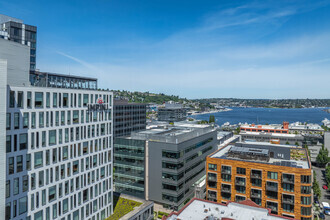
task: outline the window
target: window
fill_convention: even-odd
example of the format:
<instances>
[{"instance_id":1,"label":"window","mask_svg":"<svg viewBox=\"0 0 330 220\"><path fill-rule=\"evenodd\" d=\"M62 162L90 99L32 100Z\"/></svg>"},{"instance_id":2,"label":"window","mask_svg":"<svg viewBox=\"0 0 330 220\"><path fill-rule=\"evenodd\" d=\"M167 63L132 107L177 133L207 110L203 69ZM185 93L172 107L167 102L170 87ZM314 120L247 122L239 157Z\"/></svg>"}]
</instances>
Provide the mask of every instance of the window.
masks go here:
<instances>
[{"instance_id":1,"label":"window","mask_svg":"<svg viewBox=\"0 0 330 220\"><path fill-rule=\"evenodd\" d=\"M78 110L74 110L73 113L73 124L75 124L79 123L79 111Z\"/></svg>"},{"instance_id":2,"label":"window","mask_svg":"<svg viewBox=\"0 0 330 220\"><path fill-rule=\"evenodd\" d=\"M48 91L46 94L46 107L49 108L50 106L50 94Z\"/></svg>"},{"instance_id":3,"label":"window","mask_svg":"<svg viewBox=\"0 0 330 220\"><path fill-rule=\"evenodd\" d=\"M10 99L9 106L10 108L14 108L15 106L15 92L14 91L10 91Z\"/></svg>"},{"instance_id":4,"label":"window","mask_svg":"<svg viewBox=\"0 0 330 220\"><path fill-rule=\"evenodd\" d=\"M7 135L6 138L6 153L12 152L11 151L11 135Z\"/></svg>"},{"instance_id":5,"label":"window","mask_svg":"<svg viewBox=\"0 0 330 220\"><path fill-rule=\"evenodd\" d=\"M304 215L311 215L311 207L301 207L301 214Z\"/></svg>"},{"instance_id":6,"label":"window","mask_svg":"<svg viewBox=\"0 0 330 220\"><path fill-rule=\"evenodd\" d=\"M272 172L268 171L267 175L268 179L273 179L277 180L278 178L278 173L276 172Z\"/></svg>"},{"instance_id":7,"label":"window","mask_svg":"<svg viewBox=\"0 0 330 220\"><path fill-rule=\"evenodd\" d=\"M284 191L293 192L294 190L294 185L292 184L287 183L283 183L282 186L282 187Z\"/></svg>"},{"instance_id":8,"label":"window","mask_svg":"<svg viewBox=\"0 0 330 220\"><path fill-rule=\"evenodd\" d=\"M14 127L15 129L19 129L19 122L20 118L19 115L20 117L19 113L14 113Z\"/></svg>"},{"instance_id":9,"label":"window","mask_svg":"<svg viewBox=\"0 0 330 220\"><path fill-rule=\"evenodd\" d=\"M78 107L81 107L81 94L78 94Z\"/></svg>"},{"instance_id":10,"label":"window","mask_svg":"<svg viewBox=\"0 0 330 220\"><path fill-rule=\"evenodd\" d=\"M43 220L43 210L40 211L34 214L34 220Z\"/></svg>"},{"instance_id":11,"label":"window","mask_svg":"<svg viewBox=\"0 0 330 220\"><path fill-rule=\"evenodd\" d=\"M13 194L15 195L19 194L19 178L14 178L14 183Z\"/></svg>"},{"instance_id":12,"label":"window","mask_svg":"<svg viewBox=\"0 0 330 220\"><path fill-rule=\"evenodd\" d=\"M68 93L63 93L63 107L68 107Z\"/></svg>"},{"instance_id":13,"label":"window","mask_svg":"<svg viewBox=\"0 0 330 220\"><path fill-rule=\"evenodd\" d=\"M71 123L71 112L69 111L67 111L67 124L70 125Z\"/></svg>"},{"instance_id":14,"label":"window","mask_svg":"<svg viewBox=\"0 0 330 220\"><path fill-rule=\"evenodd\" d=\"M31 117L31 127L34 128L36 127L36 113L34 112L32 112Z\"/></svg>"},{"instance_id":15,"label":"window","mask_svg":"<svg viewBox=\"0 0 330 220\"><path fill-rule=\"evenodd\" d=\"M10 130L11 128L11 113L6 113L6 130Z\"/></svg>"},{"instance_id":16,"label":"window","mask_svg":"<svg viewBox=\"0 0 330 220\"><path fill-rule=\"evenodd\" d=\"M50 202L56 199L56 186L52 186L54 187L50 187L49 190L48 195L49 193L49 202Z\"/></svg>"},{"instance_id":17,"label":"window","mask_svg":"<svg viewBox=\"0 0 330 220\"><path fill-rule=\"evenodd\" d=\"M38 108L42 108L43 106L43 93L41 92L35 92L35 107Z\"/></svg>"},{"instance_id":18,"label":"window","mask_svg":"<svg viewBox=\"0 0 330 220\"><path fill-rule=\"evenodd\" d=\"M55 145L56 143L56 130L50 130L49 133L49 145Z\"/></svg>"},{"instance_id":19,"label":"window","mask_svg":"<svg viewBox=\"0 0 330 220\"><path fill-rule=\"evenodd\" d=\"M31 98L31 92L27 92L27 107L30 108L31 108L31 101L32 103Z\"/></svg>"},{"instance_id":20,"label":"window","mask_svg":"<svg viewBox=\"0 0 330 220\"><path fill-rule=\"evenodd\" d=\"M28 114L27 112L23 114L23 128L28 128L29 126L29 112Z\"/></svg>"},{"instance_id":21,"label":"window","mask_svg":"<svg viewBox=\"0 0 330 220\"><path fill-rule=\"evenodd\" d=\"M237 174L246 175L246 169L244 168L237 167Z\"/></svg>"},{"instance_id":22,"label":"window","mask_svg":"<svg viewBox=\"0 0 330 220\"><path fill-rule=\"evenodd\" d=\"M67 212L68 210L68 199L64 199L63 202L63 214Z\"/></svg>"},{"instance_id":23,"label":"window","mask_svg":"<svg viewBox=\"0 0 330 220\"><path fill-rule=\"evenodd\" d=\"M6 198L10 197L10 180L7 180L6 183Z\"/></svg>"},{"instance_id":24,"label":"window","mask_svg":"<svg viewBox=\"0 0 330 220\"><path fill-rule=\"evenodd\" d=\"M25 192L28 190L28 176L26 175L24 175L22 179L23 179L22 184L23 182L22 186L23 185L22 191Z\"/></svg>"},{"instance_id":25,"label":"window","mask_svg":"<svg viewBox=\"0 0 330 220\"><path fill-rule=\"evenodd\" d=\"M19 215L23 214L23 213L27 212L27 196L20 198L19 201Z\"/></svg>"},{"instance_id":26,"label":"window","mask_svg":"<svg viewBox=\"0 0 330 220\"><path fill-rule=\"evenodd\" d=\"M59 111L56 111L56 119L55 120L56 126L59 126Z\"/></svg>"},{"instance_id":27,"label":"window","mask_svg":"<svg viewBox=\"0 0 330 220\"><path fill-rule=\"evenodd\" d=\"M63 157L62 155L63 159L64 160L68 159L68 146L63 146L63 151L62 149Z\"/></svg>"},{"instance_id":28,"label":"window","mask_svg":"<svg viewBox=\"0 0 330 220\"><path fill-rule=\"evenodd\" d=\"M208 166L209 170L213 170L216 171L217 169L217 165L215 164L208 164Z\"/></svg>"},{"instance_id":29,"label":"window","mask_svg":"<svg viewBox=\"0 0 330 220\"><path fill-rule=\"evenodd\" d=\"M310 205L311 203L311 197L309 197L301 196L301 204L306 205Z\"/></svg>"},{"instance_id":30,"label":"window","mask_svg":"<svg viewBox=\"0 0 330 220\"><path fill-rule=\"evenodd\" d=\"M19 108L23 107L23 92L22 91L18 91L17 94L18 95L17 102L17 107Z\"/></svg>"},{"instance_id":31,"label":"window","mask_svg":"<svg viewBox=\"0 0 330 220\"><path fill-rule=\"evenodd\" d=\"M311 176L309 175L301 175L301 183L308 183L306 184L311 183Z\"/></svg>"},{"instance_id":32,"label":"window","mask_svg":"<svg viewBox=\"0 0 330 220\"><path fill-rule=\"evenodd\" d=\"M32 155L28 154L26 156L26 169L29 170L31 169L31 156Z\"/></svg>"},{"instance_id":33,"label":"window","mask_svg":"<svg viewBox=\"0 0 330 220\"><path fill-rule=\"evenodd\" d=\"M57 93L53 93L53 107L57 107Z\"/></svg>"},{"instance_id":34,"label":"window","mask_svg":"<svg viewBox=\"0 0 330 220\"><path fill-rule=\"evenodd\" d=\"M84 94L83 97L83 106L86 107L89 101L89 95L88 94Z\"/></svg>"},{"instance_id":35,"label":"window","mask_svg":"<svg viewBox=\"0 0 330 220\"><path fill-rule=\"evenodd\" d=\"M9 157L9 162L8 160L9 167L8 165L9 172L7 173L12 174L14 173L14 157Z\"/></svg>"},{"instance_id":36,"label":"window","mask_svg":"<svg viewBox=\"0 0 330 220\"><path fill-rule=\"evenodd\" d=\"M311 186L301 186L301 193L304 194L311 194Z\"/></svg>"},{"instance_id":37,"label":"window","mask_svg":"<svg viewBox=\"0 0 330 220\"><path fill-rule=\"evenodd\" d=\"M17 156L16 159L16 172L19 173L17 172L22 172L23 170L23 156L21 155L19 156Z\"/></svg>"},{"instance_id":38,"label":"window","mask_svg":"<svg viewBox=\"0 0 330 220\"><path fill-rule=\"evenodd\" d=\"M27 148L28 143L27 142L27 133L23 133L22 135L21 133L19 138L20 138L19 142L20 140L20 150L26 150Z\"/></svg>"},{"instance_id":39,"label":"window","mask_svg":"<svg viewBox=\"0 0 330 220\"><path fill-rule=\"evenodd\" d=\"M35 153L34 154L34 167L37 168L42 166L43 164L43 152L37 152Z\"/></svg>"}]
</instances>

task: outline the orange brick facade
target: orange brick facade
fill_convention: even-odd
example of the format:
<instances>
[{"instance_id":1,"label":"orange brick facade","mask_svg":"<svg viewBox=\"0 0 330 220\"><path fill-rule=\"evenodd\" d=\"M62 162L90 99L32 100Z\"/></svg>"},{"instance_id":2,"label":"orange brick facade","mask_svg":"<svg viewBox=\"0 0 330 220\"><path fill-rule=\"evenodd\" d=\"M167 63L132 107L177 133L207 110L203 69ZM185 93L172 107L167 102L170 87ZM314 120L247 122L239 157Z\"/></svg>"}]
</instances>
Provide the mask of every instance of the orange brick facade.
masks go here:
<instances>
[{"instance_id":1,"label":"orange brick facade","mask_svg":"<svg viewBox=\"0 0 330 220\"><path fill-rule=\"evenodd\" d=\"M263 207L270 208L272 203L277 204L277 214L279 215L293 217L296 219L304 219L302 220L312 219L312 211L305 211L306 209L311 210L313 200L311 191L303 192L301 187L304 186L304 189L310 189L312 184L312 170L292 167L288 167L269 164L227 159L211 158L211 154L206 160L207 164L207 184L206 188L207 192L207 199L219 202L235 201L236 195L244 197L248 199L261 201L260 205ZM286 184L288 174L294 175L294 179L293 192L285 191L282 184ZM271 197L277 194L277 198L271 198L266 195L266 184L269 190L268 182L273 182L278 184L277 190L270 192L268 189L267 193L273 193ZM261 186L255 186L256 184L252 184L252 179L257 179L251 177L252 170L260 171L262 172L257 185L261 182ZM228 171L222 169L222 166L227 166L231 167L231 178L226 181L223 180L222 175L228 173ZM241 181L235 181L237 176L239 180L245 180L245 193L241 189L239 193L237 188L239 184L242 185ZM287 206L287 201L290 201L290 208L293 204L293 212L285 211L283 206ZM268 172L277 173L277 179L272 179L268 178ZM237 168L245 168L246 172L245 174L237 174ZM308 180L301 184L301 176L307 177ZM231 193L229 198L228 194L224 191L227 191L230 185ZM261 196L257 199L255 195L260 196L254 192L261 192ZM216 170L211 170L215 167L212 165L216 165ZM285 180L283 180L283 174L285 174ZM285 204L282 203L285 198ZM307 198L308 202L302 202L306 200ZM304 210L300 207L306 207ZM223 189L220 187L224 184ZM211 164L211 168L210 170L209 164ZM253 195L252 197L251 191L253 191ZM223 198L225 194L227 198Z\"/></svg>"},{"instance_id":2,"label":"orange brick facade","mask_svg":"<svg viewBox=\"0 0 330 220\"><path fill-rule=\"evenodd\" d=\"M283 128L275 129L276 128L263 127L262 125L258 125L252 124L252 125L248 127L243 127L245 126L240 127L240 131L251 132L258 132L275 133L279 133L288 134L289 132L289 123L287 122L283 122Z\"/></svg>"}]
</instances>

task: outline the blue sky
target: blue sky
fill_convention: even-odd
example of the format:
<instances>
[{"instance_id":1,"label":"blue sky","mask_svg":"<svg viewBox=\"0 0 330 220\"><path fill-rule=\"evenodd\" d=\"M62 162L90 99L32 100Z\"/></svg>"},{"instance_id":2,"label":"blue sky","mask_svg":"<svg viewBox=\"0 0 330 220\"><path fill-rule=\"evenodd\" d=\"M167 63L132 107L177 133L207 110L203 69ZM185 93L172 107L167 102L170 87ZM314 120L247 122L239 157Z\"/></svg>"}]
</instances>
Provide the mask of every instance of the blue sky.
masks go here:
<instances>
[{"instance_id":1,"label":"blue sky","mask_svg":"<svg viewBox=\"0 0 330 220\"><path fill-rule=\"evenodd\" d=\"M161 92L189 98L222 97L253 98L330 98L330 1L279 0L269 1L221 1L167 0L113 1L109 0L79 1L66 0L48 1L0 0L0 13L19 18L28 24L38 26L37 67L43 71L97 77L101 88L137 91Z\"/></svg>"}]
</instances>

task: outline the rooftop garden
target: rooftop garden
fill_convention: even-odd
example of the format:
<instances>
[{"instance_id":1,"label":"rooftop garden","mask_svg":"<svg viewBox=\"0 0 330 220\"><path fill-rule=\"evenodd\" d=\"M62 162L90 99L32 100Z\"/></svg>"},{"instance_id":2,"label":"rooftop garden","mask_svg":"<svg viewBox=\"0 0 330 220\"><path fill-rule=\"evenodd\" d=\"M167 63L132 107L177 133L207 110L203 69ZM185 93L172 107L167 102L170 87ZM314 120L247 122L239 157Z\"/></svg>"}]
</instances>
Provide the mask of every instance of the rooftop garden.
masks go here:
<instances>
[{"instance_id":1,"label":"rooftop garden","mask_svg":"<svg viewBox=\"0 0 330 220\"><path fill-rule=\"evenodd\" d=\"M113 199L114 207L114 213L109 217L105 220L118 220L128 213L132 211L137 207L139 207L142 203L131 200L116 196L115 195Z\"/></svg>"},{"instance_id":2,"label":"rooftop garden","mask_svg":"<svg viewBox=\"0 0 330 220\"><path fill-rule=\"evenodd\" d=\"M290 159L298 161L299 160L306 161L307 159L306 154L304 149L291 149L290 152Z\"/></svg>"}]
</instances>

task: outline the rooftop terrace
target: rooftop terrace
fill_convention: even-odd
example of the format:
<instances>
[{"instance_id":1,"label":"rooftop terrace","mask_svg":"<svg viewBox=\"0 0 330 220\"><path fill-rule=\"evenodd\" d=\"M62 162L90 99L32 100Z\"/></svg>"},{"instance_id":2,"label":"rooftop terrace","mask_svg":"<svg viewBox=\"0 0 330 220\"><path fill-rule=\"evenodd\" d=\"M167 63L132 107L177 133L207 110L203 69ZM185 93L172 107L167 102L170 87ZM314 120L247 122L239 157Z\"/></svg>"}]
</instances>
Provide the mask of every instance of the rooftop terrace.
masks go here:
<instances>
[{"instance_id":1,"label":"rooftop terrace","mask_svg":"<svg viewBox=\"0 0 330 220\"><path fill-rule=\"evenodd\" d=\"M309 160L306 154L306 150L302 148L291 148L289 152L290 152L290 160L287 160L279 158L275 158L270 156L270 150L266 149L262 149L249 147L237 147L232 145L228 145L215 153L210 158L216 158L232 160L236 160L252 162L257 163L264 163L273 165L290 167L308 169L310 168ZM280 146L286 146L284 145L277 145Z\"/></svg>"}]
</instances>

